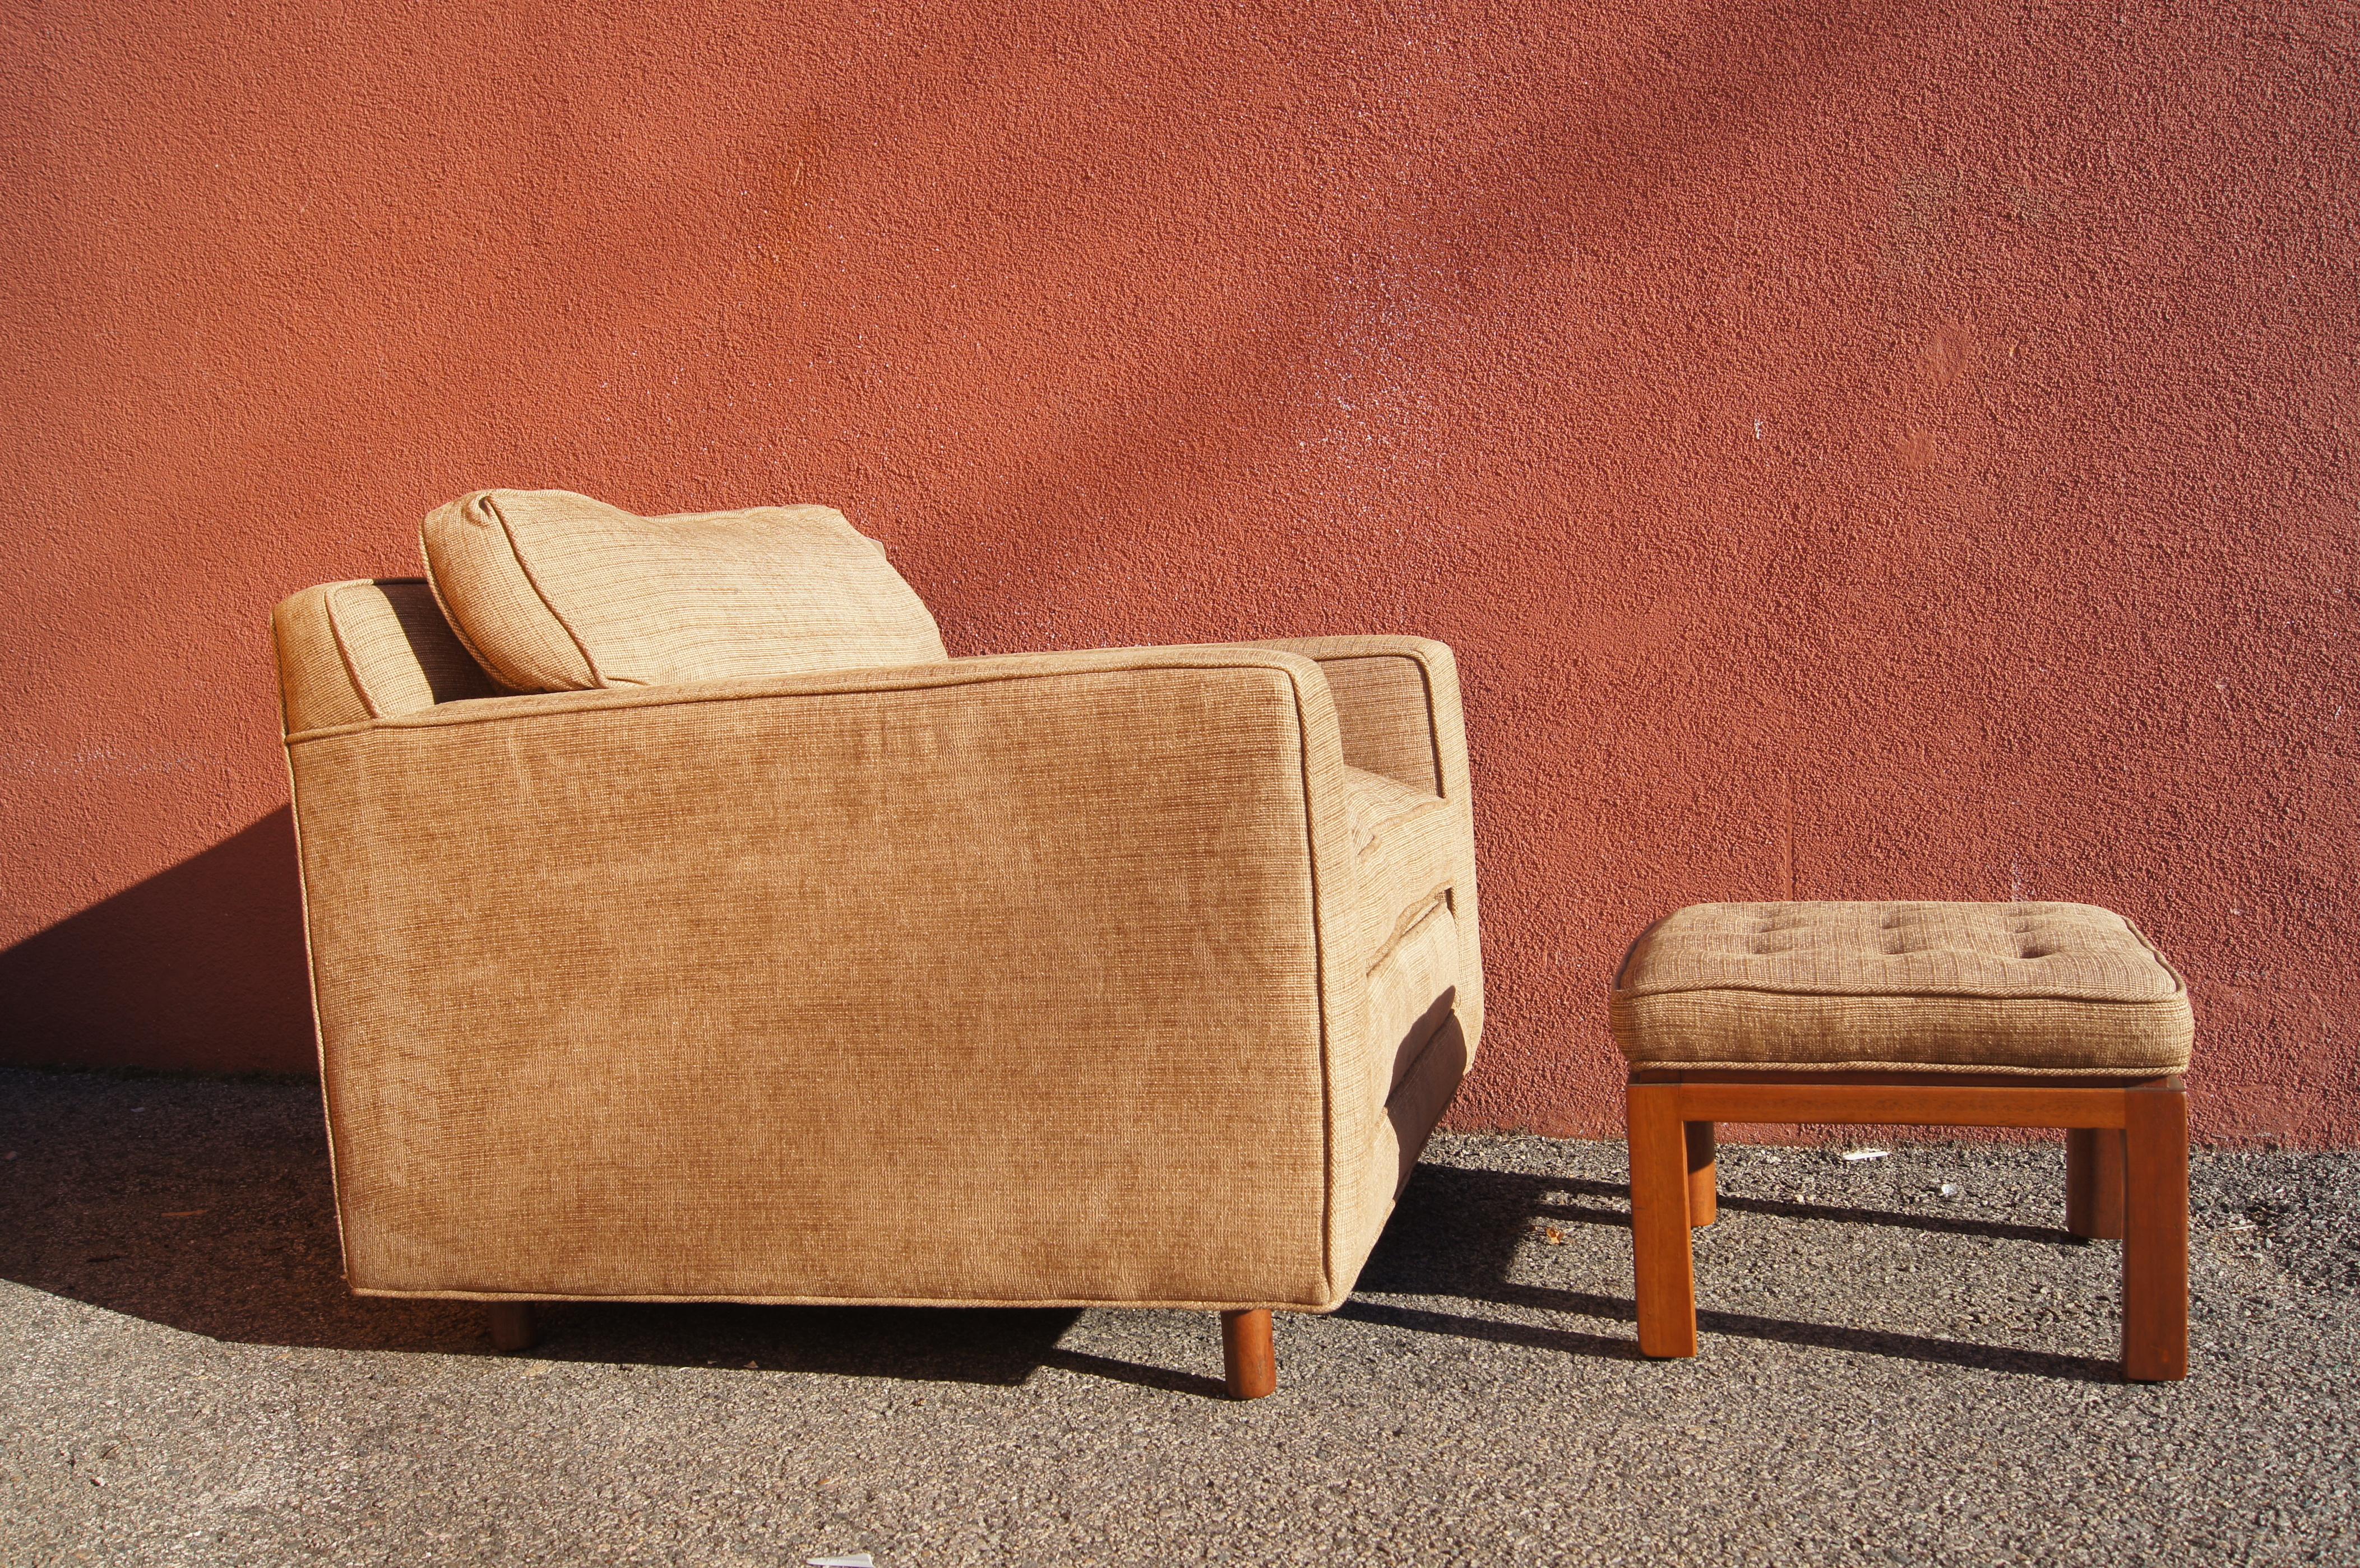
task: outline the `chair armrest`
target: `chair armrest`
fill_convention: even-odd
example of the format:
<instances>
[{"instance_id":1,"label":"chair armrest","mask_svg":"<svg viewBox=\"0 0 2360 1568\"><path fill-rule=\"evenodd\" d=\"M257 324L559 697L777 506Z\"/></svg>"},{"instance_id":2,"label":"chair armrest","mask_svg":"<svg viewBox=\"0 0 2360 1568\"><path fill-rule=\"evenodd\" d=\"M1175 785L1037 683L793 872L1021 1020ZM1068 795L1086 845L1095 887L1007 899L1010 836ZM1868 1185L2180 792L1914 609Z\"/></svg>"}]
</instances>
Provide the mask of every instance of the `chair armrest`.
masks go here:
<instances>
[{"instance_id":1,"label":"chair armrest","mask_svg":"<svg viewBox=\"0 0 2360 1568\"><path fill-rule=\"evenodd\" d=\"M1327 678L1338 716L1345 763L1448 799L1465 800L1468 788L1466 745L1455 659L1448 646L1430 639L1386 636L1259 640L1248 646L1294 653L1317 662Z\"/></svg>"},{"instance_id":2,"label":"chair armrest","mask_svg":"<svg viewBox=\"0 0 2360 1568\"><path fill-rule=\"evenodd\" d=\"M1327 1042L1360 1005L1329 976L1357 930L1341 754L1318 665L1281 650L1229 646L1013 656L783 679L483 699L289 736L330 1122L351 1281L362 1290L781 1299L1332 1305L1324 1222Z\"/></svg>"},{"instance_id":3,"label":"chair armrest","mask_svg":"<svg viewBox=\"0 0 2360 1568\"><path fill-rule=\"evenodd\" d=\"M1450 801L1459 822L1451 845L1451 899L1461 944L1457 1010L1465 1030L1470 1058L1482 1031L1485 1012L1470 780L1459 684L1452 649L1437 640L1396 636L1359 636L1273 640L1248 645L1292 653L1313 659L1326 675L1338 724L1341 752L1348 766L1380 774Z\"/></svg>"}]
</instances>

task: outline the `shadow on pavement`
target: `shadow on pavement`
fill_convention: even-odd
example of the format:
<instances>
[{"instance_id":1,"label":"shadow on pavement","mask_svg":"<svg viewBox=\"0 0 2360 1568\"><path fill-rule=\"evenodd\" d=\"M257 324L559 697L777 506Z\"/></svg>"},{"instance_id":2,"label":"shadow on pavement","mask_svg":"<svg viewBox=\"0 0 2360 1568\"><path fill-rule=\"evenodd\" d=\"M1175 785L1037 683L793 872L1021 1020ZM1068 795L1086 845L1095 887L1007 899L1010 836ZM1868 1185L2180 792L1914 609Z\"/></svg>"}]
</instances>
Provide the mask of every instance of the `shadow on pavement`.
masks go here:
<instances>
[{"instance_id":1,"label":"shadow on pavement","mask_svg":"<svg viewBox=\"0 0 2360 1568\"><path fill-rule=\"evenodd\" d=\"M1622 1185L1592 1180L1422 1164L1360 1278L1361 1291L1426 1297L1444 1296L1627 1323L1635 1323L1635 1305L1626 1298L1513 1282L1514 1259L1538 1221L1628 1227L1627 1193ZM1820 1348L2073 1380L2120 1382L2120 1367L2114 1360L1707 1310L1697 1320L1704 1332ZM1634 1333L1607 1335L1354 1300L1340 1314L1355 1321L1612 1359L1637 1358ZM1722 1197L1721 1207L1781 1218L1892 1226L2066 1247L2083 1245L2063 1229L1836 1206ZM1608 1198L1624 1206L1612 1210L1565 1201L1568 1198Z\"/></svg>"},{"instance_id":2,"label":"shadow on pavement","mask_svg":"<svg viewBox=\"0 0 2360 1568\"><path fill-rule=\"evenodd\" d=\"M2062 1227L2044 1227L1941 1215L1919 1214L1790 1202L1722 1196L1718 1202L1721 1209L1795 1219L1830 1221L1911 1229L1931 1233L1969 1236L2065 1247L2080 1247L2082 1241Z\"/></svg>"},{"instance_id":3,"label":"shadow on pavement","mask_svg":"<svg viewBox=\"0 0 2360 1568\"><path fill-rule=\"evenodd\" d=\"M225 1342L320 1348L493 1355L479 1303L356 1298L344 1286L318 1090L311 1083L196 1080L0 1070L0 1276L41 1291ZM1218 1381L1058 1348L1077 1313L1060 1310L856 1308L573 1302L544 1307L541 1358L659 1365L716 1366L1016 1386L1043 1365L1184 1392L1219 1391Z\"/></svg>"},{"instance_id":4,"label":"shadow on pavement","mask_svg":"<svg viewBox=\"0 0 2360 1568\"><path fill-rule=\"evenodd\" d=\"M1723 1192L1717 1201L1720 1209L1789 1218L1879 1225L1936 1233L2076 1247L2083 1243L2064 1228L2027 1225L1950 1215L1928 1214L1732 1196ZM1535 1218L1629 1228L1626 1189L1620 1184L1579 1178L1533 1178L1427 1165L1421 1180L1443 1173L1537 1182L1532 1201L1536 1204ZM1557 1200L1557 1193L1605 1198L1625 1206L1607 1210Z\"/></svg>"},{"instance_id":5,"label":"shadow on pavement","mask_svg":"<svg viewBox=\"0 0 2360 1568\"><path fill-rule=\"evenodd\" d=\"M0 1276L46 1292L226 1342L359 1350L493 1355L476 1303L355 1298L344 1287L317 1090L311 1083L207 1081L0 1070ZM1219 1397L1218 1379L1063 1348L1059 1342L1079 1314L1068 1310L879 1308L569 1302L544 1307L540 1356L552 1359L782 1370L1015 1386L1043 1366L1177 1393ZM1371 1301L1367 1294L1446 1298L1628 1324L1634 1310L1627 1299L1514 1282L1515 1262L1536 1221L1627 1226L1627 1212L1577 1200L1624 1201L1617 1183L1429 1164L1421 1166L1340 1316L1348 1321L1612 1360L1637 1356L1627 1328L1607 1334ZM2116 1379L2112 1361L1710 1311L1699 1322L1710 1333L2053 1377ZM2070 1245L2061 1230L1795 1203L1726 1198L1724 1206L1779 1217L1908 1227Z\"/></svg>"}]
</instances>

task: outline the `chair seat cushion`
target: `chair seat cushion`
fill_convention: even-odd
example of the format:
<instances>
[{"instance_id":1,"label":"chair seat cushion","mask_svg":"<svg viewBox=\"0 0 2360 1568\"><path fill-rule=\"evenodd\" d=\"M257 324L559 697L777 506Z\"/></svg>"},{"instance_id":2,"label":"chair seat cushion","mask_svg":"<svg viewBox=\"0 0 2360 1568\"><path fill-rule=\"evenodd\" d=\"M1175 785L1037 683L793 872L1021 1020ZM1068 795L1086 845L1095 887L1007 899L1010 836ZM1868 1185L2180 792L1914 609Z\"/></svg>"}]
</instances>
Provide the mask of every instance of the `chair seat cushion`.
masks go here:
<instances>
[{"instance_id":1,"label":"chair seat cushion","mask_svg":"<svg viewBox=\"0 0 2360 1568\"><path fill-rule=\"evenodd\" d=\"M1688 906L1655 925L1632 948L1613 985L1610 1012L1617 1043L1633 1065L1657 1067L2007 1071L2072 1076L2176 1073L2187 1068L2193 1029L2185 984L2130 921L2100 907L2070 903L1775 902Z\"/></svg>"},{"instance_id":2,"label":"chair seat cushion","mask_svg":"<svg viewBox=\"0 0 2360 1568\"><path fill-rule=\"evenodd\" d=\"M1393 824L1426 808L1442 806L1439 797L1371 772L1348 767L1343 770L1347 791L1347 812L1355 855L1365 855Z\"/></svg>"}]
</instances>

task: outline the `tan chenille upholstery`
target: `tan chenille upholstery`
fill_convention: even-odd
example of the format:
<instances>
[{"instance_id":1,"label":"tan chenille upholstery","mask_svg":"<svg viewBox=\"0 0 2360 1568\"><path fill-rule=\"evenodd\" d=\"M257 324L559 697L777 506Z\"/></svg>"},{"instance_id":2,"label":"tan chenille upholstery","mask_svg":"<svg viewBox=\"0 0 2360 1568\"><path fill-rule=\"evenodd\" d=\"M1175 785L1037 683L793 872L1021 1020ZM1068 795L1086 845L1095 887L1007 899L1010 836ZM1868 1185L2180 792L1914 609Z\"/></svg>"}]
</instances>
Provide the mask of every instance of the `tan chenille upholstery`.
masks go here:
<instances>
[{"instance_id":1,"label":"tan chenille upholstery","mask_svg":"<svg viewBox=\"0 0 2360 1568\"><path fill-rule=\"evenodd\" d=\"M2069 1077L2184 1072L2194 1031L2185 985L2141 933L2120 916L2098 907L2070 903L1790 902L1688 906L1651 928L1629 952L1609 1002L1614 1036L1633 1065L1649 1067L2008 1071Z\"/></svg>"},{"instance_id":2,"label":"tan chenille upholstery","mask_svg":"<svg viewBox=\"0 0 2360 1568\"><path fill-rule=\"evenodd\" d=\"M612 688L942 660L946 655L924 604L885 561L881 546L859 534L835 510L812 505L645 518L569 491L480 492L430 513L421 536L433 589L460 639L500 684L519 691Z\"/></svg>"},{"instance_id":3,"label":"tan chenille upholstery","mask_svg":"<svg viewBox=\"0 0 2360 1568\"><path fill-rule=\"evenodd\" d=\"M650 520L645 604L631 593L639 546L618 522L591 596L541 576L524 596L454 587L429 535L437 588L475 648L520 648L502 680L610 687L497 696L442 619L405 584L331 584L289 599L275 619L340 1219L352 1286L385 1295L1332 1308L1348 1293L1411 1164L1476 1054L1481 1000L1466 754L1451 653L1438 643L1392 637L945 659L922 608L882 633L899 578L864 541L853 572L831 522L791 592L764 579L803 559L772 529ZM727 658L731 677L664 678Z\"/></svg>"},{"instance_id":4,"label":"tan chenille upholstery","mask_svg":"<svg viewBox=\"0 0 2360 1568\"><path fill-rule=\"evenodd\" d=\"M423 580L360 581L326 583L299 593L279 606L274 616L274 636L288 707L285 718L290 732L421 712L439 703L497 694L499 690L449 631Z\"/></svg>"}]
</instances>

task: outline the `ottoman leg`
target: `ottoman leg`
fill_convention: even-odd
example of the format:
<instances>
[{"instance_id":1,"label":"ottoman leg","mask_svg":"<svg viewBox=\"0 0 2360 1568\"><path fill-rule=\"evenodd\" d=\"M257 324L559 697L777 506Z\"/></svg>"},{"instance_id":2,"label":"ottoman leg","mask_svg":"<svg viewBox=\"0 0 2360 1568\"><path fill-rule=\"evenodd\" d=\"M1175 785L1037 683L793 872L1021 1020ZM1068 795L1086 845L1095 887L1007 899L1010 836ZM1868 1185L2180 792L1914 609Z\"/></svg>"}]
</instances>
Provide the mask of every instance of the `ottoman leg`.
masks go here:
<instances>
[{"instance_id":1,"label":"ottoman leg","mask_svg":"<svg viewBox=\"0 0 2360 1568\"><path fill-rule=\"evenodd\" d=\"M2184 1090L2173 1080L2169 1087L2140 1087L2126 1091L2123 1352L2125 1377L2138 1381L2175 1380L2187 1377L2189 1232L2187 1111Z\"/></svg>"},{"instance_id":2,"label":"ottoman leg","mask_svg":"<svg viewBox=\"0 0 2360 1568\"><path fill-rule=\"evenodd\" d=\"M2084 1239L2123 1239L2124 1228L2125 1134L2113 1128L2077 1128L2067 1131L2067 1230Z\"/></svg>"},{"instance_id":3,"label":"ottoman leg","mask_svg":"<svg viewBox=\"0 0 2360 1568\"><path fill-rule=\"evenodd\" d=\"M1690 1121L1684 1123L1688 1174L1688 1216L1691 1229L1711 1225L1717 1221L1717 1181L1715 1123Z\"/></svg>"},{"instance_id":4,"label":"ottoman leg","mask_svg":"<svg viewBox=\"0 0 2360 1568\"><path fill-rule=\"evenodd\" d=\"M1697 1352L1692 1257L1688 1210L1688 1142L1679 1111L1677 1085L1634 1083L1628 1087L1626 1104L1638 1333L1642 1354L1660 1357L1692 1357Z\"/></svg>"}]
</instances>

